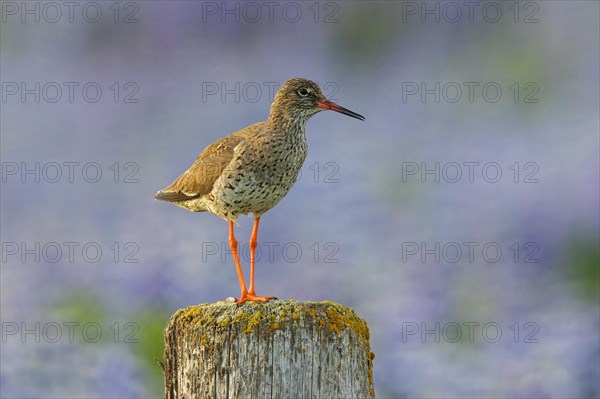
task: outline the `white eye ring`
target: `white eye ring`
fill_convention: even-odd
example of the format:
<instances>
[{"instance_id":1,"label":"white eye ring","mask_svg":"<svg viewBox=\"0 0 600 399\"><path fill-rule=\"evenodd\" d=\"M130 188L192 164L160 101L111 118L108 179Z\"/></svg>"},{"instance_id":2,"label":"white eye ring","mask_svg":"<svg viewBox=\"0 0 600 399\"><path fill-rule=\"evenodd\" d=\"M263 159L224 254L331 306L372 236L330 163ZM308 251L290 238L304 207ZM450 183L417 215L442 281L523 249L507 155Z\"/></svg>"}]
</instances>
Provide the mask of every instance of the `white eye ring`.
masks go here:
<instances>
[{"instance_id":1,"label":"white eye ring","mask_svg":"<svg viewBox=\"0 0 600 399\"><path fill-rule=\"evenodd\" d=\"M298 90L298 94L302 97L307 97L309 93L309 91L305 88L301 88Z\"/></svg>"}]
</instances>

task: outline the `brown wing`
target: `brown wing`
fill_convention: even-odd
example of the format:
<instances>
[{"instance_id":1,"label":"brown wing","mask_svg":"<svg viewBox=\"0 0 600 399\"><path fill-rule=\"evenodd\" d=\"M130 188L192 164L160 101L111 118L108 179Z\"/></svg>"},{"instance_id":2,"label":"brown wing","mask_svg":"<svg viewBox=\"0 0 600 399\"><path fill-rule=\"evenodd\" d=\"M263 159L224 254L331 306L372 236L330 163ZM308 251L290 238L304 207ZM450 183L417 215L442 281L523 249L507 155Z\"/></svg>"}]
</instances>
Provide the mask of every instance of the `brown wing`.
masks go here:
<instances>
[{"instance_id":1,"label":"brown wing","mask_svg":"<svg viewBox=\"0 0 600 399\"><path fill-rule=\"evenodd\" d=\"M216 141L204 149L196 159L191 167L180 175L173 183L166 188L160 191L155 195L155 199L173 202L196 198L208 194L212 189L214 184L233 157L235 147L245 140L243 137L236 135L231 135Z\"/></svg>"}]
</instances>

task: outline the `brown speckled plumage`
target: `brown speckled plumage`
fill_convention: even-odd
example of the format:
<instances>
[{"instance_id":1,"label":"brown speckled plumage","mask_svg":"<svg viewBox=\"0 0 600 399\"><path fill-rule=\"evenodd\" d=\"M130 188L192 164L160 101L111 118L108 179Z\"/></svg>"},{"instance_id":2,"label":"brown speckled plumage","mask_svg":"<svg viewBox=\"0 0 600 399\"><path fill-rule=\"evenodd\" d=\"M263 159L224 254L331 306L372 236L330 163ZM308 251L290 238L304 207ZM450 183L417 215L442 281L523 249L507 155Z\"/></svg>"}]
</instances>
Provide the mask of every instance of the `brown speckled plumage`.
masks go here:
<instances>
[{"instance_id":1,"label":"brown speckled plumage","mask_svg":"<svg viewBox=\"0 0 600 399\"><path fill-rule=\"evenodd\" d=\"M190 168L183 173L170 185L156 194L155 199L167 201L186 209L196 212L207 211L234 223L240 214L252 214L256 219L256 230L258 230L258 218L278 203L288 192L297 179L298 174L307 155L307 145L305 135L305 126L309 118L320 111L330 109L363 120L363 117L327 100L316 83L306 79L295 78L286 82L277 93L271 106L268 120L251 125L216 141L204 149ZM251 263L251 283L249 292L253 295L253 263ZM230 237L234 236L230 223ZM243 277L240 282L242 288Z\"/></svg>"}]
</instances>

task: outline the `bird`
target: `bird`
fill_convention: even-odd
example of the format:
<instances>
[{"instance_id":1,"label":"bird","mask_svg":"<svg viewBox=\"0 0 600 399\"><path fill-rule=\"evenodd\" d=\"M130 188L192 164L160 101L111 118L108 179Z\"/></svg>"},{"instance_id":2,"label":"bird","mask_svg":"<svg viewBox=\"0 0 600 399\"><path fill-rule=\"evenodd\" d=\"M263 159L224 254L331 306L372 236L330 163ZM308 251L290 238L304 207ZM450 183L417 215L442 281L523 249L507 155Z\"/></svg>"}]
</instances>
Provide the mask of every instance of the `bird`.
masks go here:
<instances>
[{"instance_id":1,"label":"bird","mask_svg":"<svg viewBox=\"0 0 600 399\"><path fill-rule=\"evenodd\" d=\"M320 111L331 110L364 121L364 117L327 99L316 82L302 78L292 78L283 84L274 97L267 120L250 125L210 144L199 154L191 166L167 187L157 192L155 198L194 212L209 212L229 222L228 242L233 256L240 287L240 297L234 301L239 304L249 301L264 302L277 298L271 296L260 296L256 294L254 278L255 270L255 254L258 241L258 232L261 216L278 204L286 195L296 181L307 154L307 143L304 130L309 119ZM249 244L250 250L250 284L246 287L238 251L238 242L233 231L239 215L247 215L254 218Z\"/></svg>"}]
</instances>

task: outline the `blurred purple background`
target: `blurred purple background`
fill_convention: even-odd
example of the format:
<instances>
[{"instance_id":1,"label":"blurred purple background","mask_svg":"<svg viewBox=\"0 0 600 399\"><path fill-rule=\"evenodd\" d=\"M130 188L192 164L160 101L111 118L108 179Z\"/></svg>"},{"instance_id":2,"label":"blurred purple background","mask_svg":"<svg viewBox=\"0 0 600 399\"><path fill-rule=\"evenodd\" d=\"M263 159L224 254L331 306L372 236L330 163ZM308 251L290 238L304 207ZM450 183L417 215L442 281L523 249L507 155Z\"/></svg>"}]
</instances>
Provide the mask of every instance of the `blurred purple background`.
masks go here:
<instances>
[{"instance_id":1,"label":"blurred purple background","mask_svg":"<svg viewBox=\"0 0 600 399\"><path fill-rule=\"evenodd\" d=\"M137 398L162 396L162 374L152 357L162 357L162 330L169 316L180 308L238 294L232 257L226 252L227 223L209 214L193 214L152 198L191 164L197 154L215 139L267 117L273 86L296 76L318 81L330 97L367 118L365 123L333 113L320 113L307 124L309 152L301 177L288 196L262 219L260 237L263 254L257 266L258 294L303 300L332 300L354 308L370 325L376 397L459 398L471 397L584 398L599 396L598 267L599 255L599 2L480 2L470 18L464 2L275 2L271 13L263 2L77 2L72 21L64 3L2 2L1 47L1 314L2 324L0 396L9 398ZM250 235L251 219L241 217L237 237L244 247ZM472 102L468 97L468 86L474 87ZM103 91L93 103L97 86ZM463 174L456 180L456 164Z\"/></svg>"}]
</instances>

